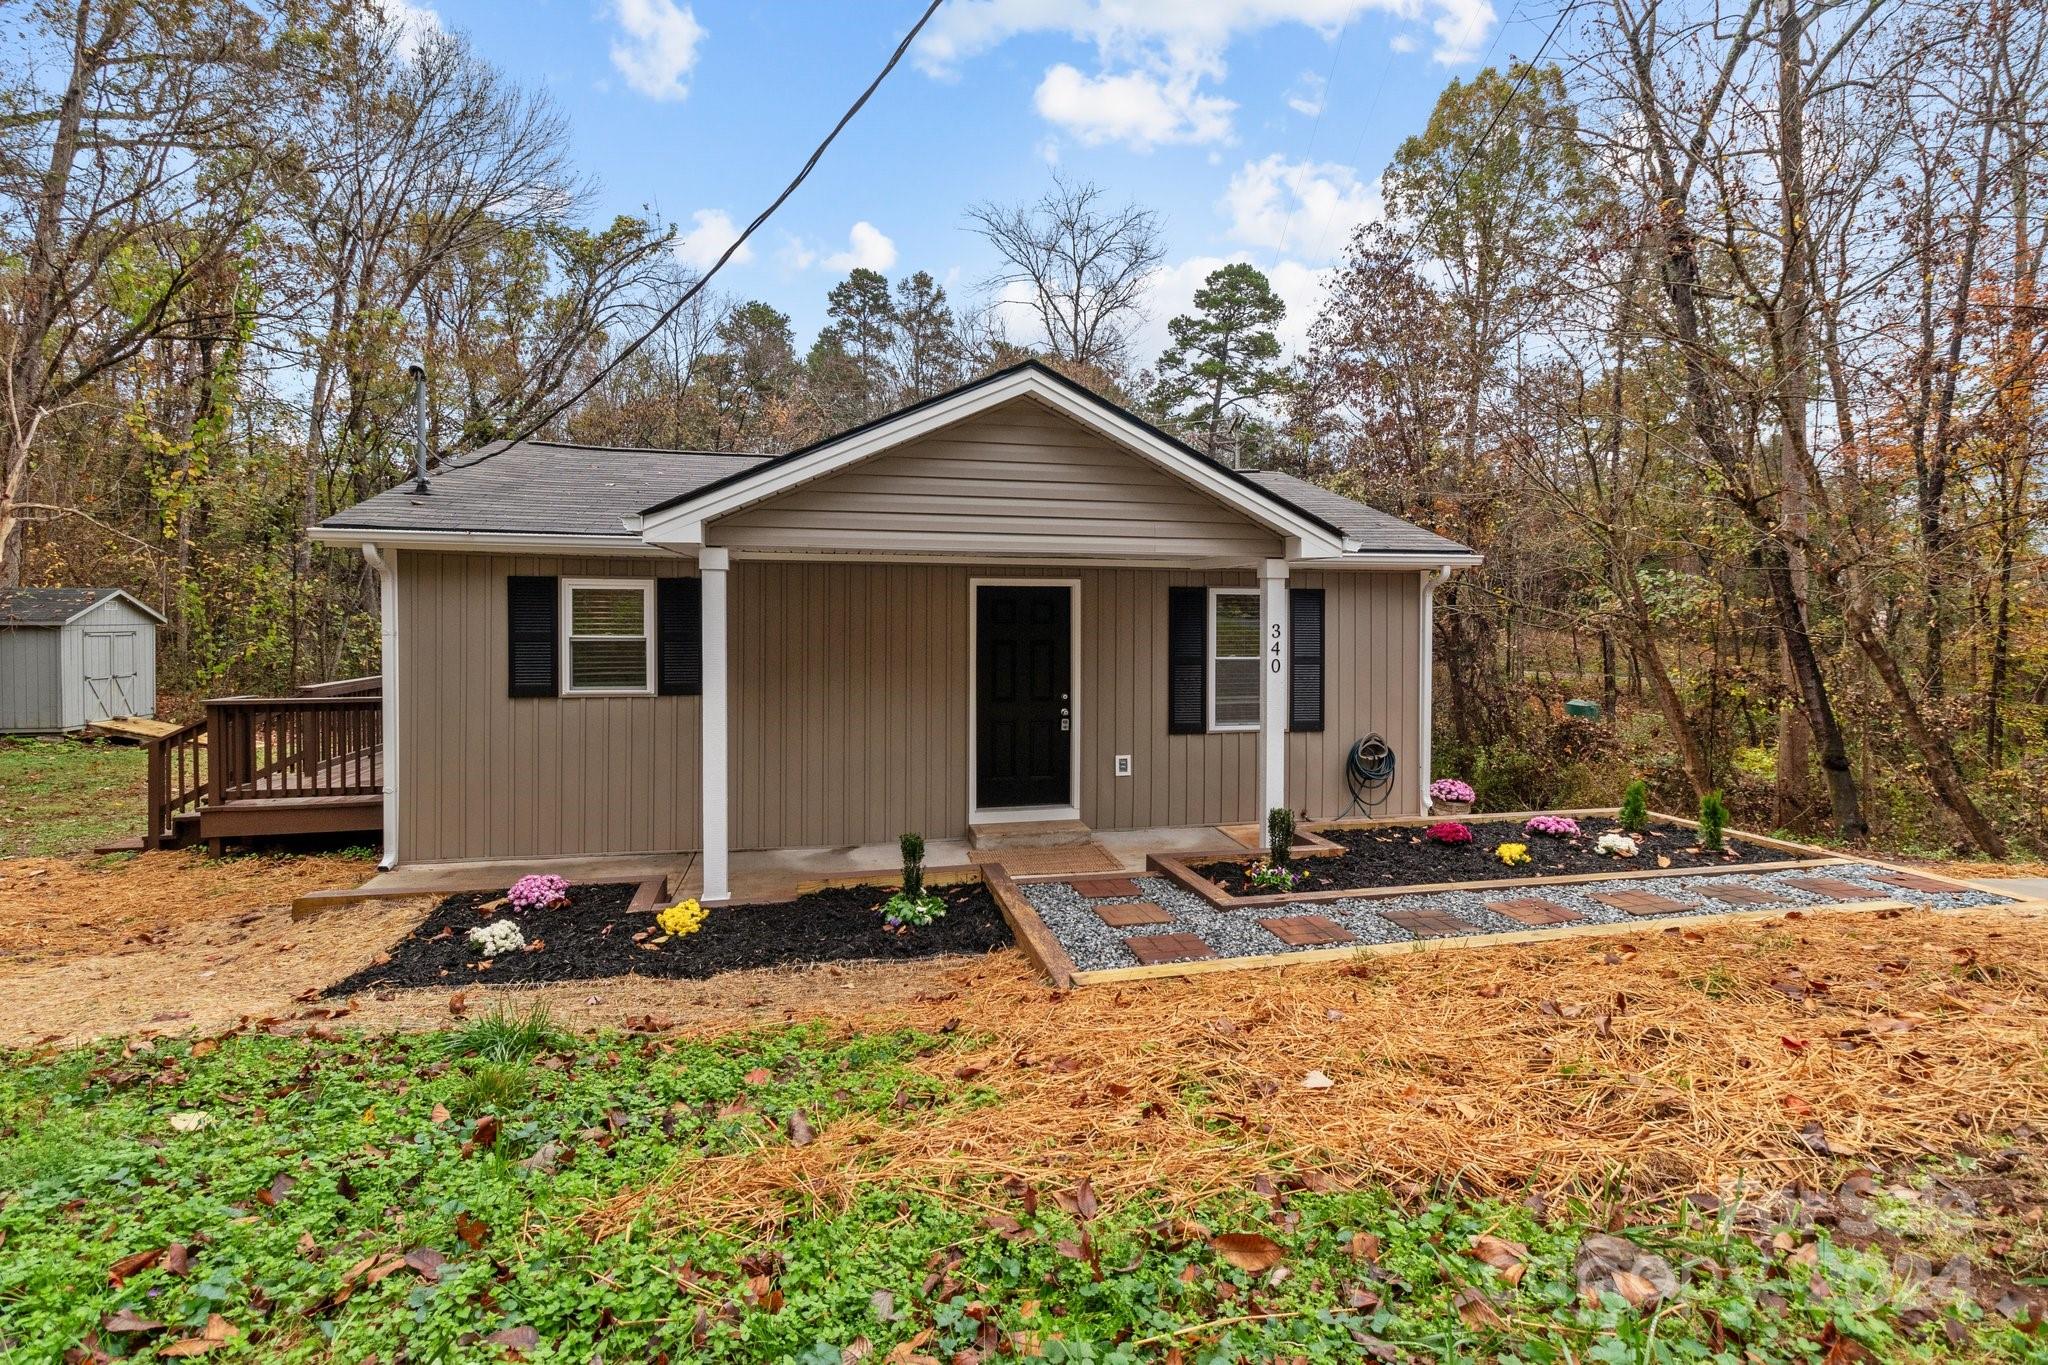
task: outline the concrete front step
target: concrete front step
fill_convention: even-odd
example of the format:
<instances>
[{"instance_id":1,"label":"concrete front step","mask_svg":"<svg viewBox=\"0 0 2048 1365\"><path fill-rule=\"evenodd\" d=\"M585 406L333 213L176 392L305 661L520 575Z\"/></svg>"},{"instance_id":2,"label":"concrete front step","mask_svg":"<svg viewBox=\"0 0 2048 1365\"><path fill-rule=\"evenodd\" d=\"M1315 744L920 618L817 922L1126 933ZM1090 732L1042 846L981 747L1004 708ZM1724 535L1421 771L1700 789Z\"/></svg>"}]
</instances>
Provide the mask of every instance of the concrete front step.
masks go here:
<instances>
[{"instance_id":1,"label":"concrete front step","mask_svg":"<svg viewBox=\"0 0 2048 1365\"><path fill-rule=\"evenodd\" d=\"M971 824L969 828L969 845L975 850L1061 847L1088 844L1093 838L1093 831L1080 820L1046 820L1042 821L990 822Z\"/></svg>"}]
</instances>

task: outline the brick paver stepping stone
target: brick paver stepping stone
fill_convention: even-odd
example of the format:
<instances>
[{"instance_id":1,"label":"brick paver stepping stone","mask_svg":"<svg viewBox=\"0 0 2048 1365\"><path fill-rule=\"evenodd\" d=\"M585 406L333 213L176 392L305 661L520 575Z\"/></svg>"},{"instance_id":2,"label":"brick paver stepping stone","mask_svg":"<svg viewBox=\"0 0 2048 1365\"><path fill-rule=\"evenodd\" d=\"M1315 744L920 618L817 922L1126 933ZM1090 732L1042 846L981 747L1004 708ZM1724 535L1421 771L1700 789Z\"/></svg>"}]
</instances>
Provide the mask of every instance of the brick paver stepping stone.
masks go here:
<instances>
[{"instance_id":1,"label":"brick paver stepping stone","mask_svg":"<svg viewBox=\"0 0 2048 1365\"><path fill-rule=\"evenodd\" d=\"M1836 877L1819 876L1785 877L1784 883L1800 890L1827 897L1857 901L1870 899L1873 894L1868 888Z\"/></svg>"},{"instance_id":2,"label":"brick paver stepping stone","mask_svg":"<svg viewBox=\"0 0 2048 1365\"><path fill-rule=\"evenodd\" d=\"M1605 893L1592 893L1594 899L1632 915L1654 915L1696 908L1687 903L1654 893L1643 891L1621 891Z\"/></svg>"},{"instance_id":3,"label":"brick paver stepping stone","mask_svg":"<svg viewBox=\"0 0 2048 1365\"><path fill-rule=\"evenodd\" d=\"M1099 878L1097 879L1075 880L1069 883L1073 890L1082 896L1093 899L1134 896L1139 895L1139 888L1132 878Z\"/></svg>"},{"instance_id":4,"label":"brick paver stepping stone","mask_svg":"<svg viewBox=\"0 0 2048 1365\"><path fill-rule=\"evenodd\" d=\"M1188 933L1171 933L1127 938L1124 944L1142 965L1148 965L1215 958L1217 954L1210 946L1196 935Z\"/></svg>"},{"instance_id":5,"label":"brick paver stepping stone","mask_svg":"<svg viewBox=\"0 0 2048 1365\"><path fill-rule=\"evenodd\" d=\"M1535 897L1526 897L1486 902L1488 908L1526 925L1540 927L1581 921L1585 918L1583 914L1553 901Z\"/></svg>"},{"instance_id":6,"label":"brick paver stepping stone","mask_svg":"<svg viewBox=\"0 0 2048 1365\"><path fill-rule=\"evenodd\" d=\"M1357 937L1340 925L1324 916L1308 914L1261 919L1259 924L1289 946L1307 946L1330 945L1355 942Z\"/></svg>"},{"instance_id":7,"label":"brick paver stepping stone","mask_svg":"<svg viewBox=\"0 0 2048 1365\"><path fill-rule=\"evenodd\" d=\"M1094 912L1104 925L1115 928L1126 928L1149 924L1172 923L1172 916L1156 903L1145 901L1135 901L1101 905L1094 907Z\"/></svg>"},{"instance_id":8,"label":"brick paver stepping stone","mask_svg":"<svg viewBox=\"0 0 2048 1365\"><path fill-rule=\"evenodd\" d=\"M1937 894L1953 893L1963 889L1940 880L1912 872L1893 872L1872 875L1871 880L1922 893Z\"/></svg>"},{"instance_id":9,"label":"brick paver stepping stone","mask_svg":"<svg viewBox=\"0 0 2048 1365\"><path fill-rule=\"evenodd\" d=\"M1782 903L1783 898L1751 885L1743 884L1717 884L1713 885L1696 885L1690 889L1708 898L1736 905L1770 905Z\"/></svg>"},{"instance_id":10,"label":"brick paver stepping stone","mask_svg":"<svg viewBox=\"0 0 2048 1365\"><path fill-rule=\"evenodd\" d=\"M1395 910L1375 912L1383 919L1409 932L1419 938L1430 938L1468 935L1482 932L1479 926L1442 911L1432 910Z\"/></svg>"}]
</instances>

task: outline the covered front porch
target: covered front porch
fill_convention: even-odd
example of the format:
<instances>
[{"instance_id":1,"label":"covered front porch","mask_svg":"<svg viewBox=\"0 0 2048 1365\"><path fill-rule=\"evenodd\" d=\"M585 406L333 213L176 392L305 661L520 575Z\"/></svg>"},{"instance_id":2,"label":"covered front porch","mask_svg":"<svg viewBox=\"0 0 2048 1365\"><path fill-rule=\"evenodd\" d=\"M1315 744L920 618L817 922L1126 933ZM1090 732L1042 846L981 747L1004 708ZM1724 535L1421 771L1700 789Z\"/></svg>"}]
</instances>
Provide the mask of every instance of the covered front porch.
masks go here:
<instances>
[{"instance_id":1,"label":"covered front porch","mask_svg":"<svg viewBox=\"0 0 2048 1365\"><path fill-rule=\"evenodd\" d=\"M696 553L702 617L701 845L694 873L702 898L714 903L744 894L735 859L769 850L880 849L856 863L887 867L896 835L917 830L940 849L1002 846L1006 827L1031 830L1026 842L1086 842L1092 837L1257 820L1268 808L1288 804L1289 563L1276 558L1245 566L1130 566L752 558L719 546ZM1215 714L1216 666L1206 611L1217 594L1228 594L1257 625L1257 662L1243 645L1246 712ZM1174 660L1171 614L1177 601L1202 607L1202 653ZM1198 724L1171 715L1176 682L1209 694Z\"/></svg>"}]
</instances>

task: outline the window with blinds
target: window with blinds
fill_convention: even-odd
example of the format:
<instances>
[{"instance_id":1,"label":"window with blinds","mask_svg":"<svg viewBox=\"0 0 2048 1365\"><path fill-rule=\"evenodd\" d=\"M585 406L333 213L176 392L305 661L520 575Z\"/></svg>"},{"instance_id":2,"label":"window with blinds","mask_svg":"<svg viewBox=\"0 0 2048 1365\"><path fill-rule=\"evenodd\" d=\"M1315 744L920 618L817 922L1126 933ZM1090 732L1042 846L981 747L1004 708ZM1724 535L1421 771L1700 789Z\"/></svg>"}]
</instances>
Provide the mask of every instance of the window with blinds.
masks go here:
<instances>
[{"instance_id":1,"label":"window with blinds","mask_svg":"<svg viewBox=\"0 0 2048 1365\"><path fill-rule=\"evenodd\" d=\"M1261 653L1259 596L1256 590L1214 589L1211 595L1210 667L1211 730L1245 730L1258 728L1260 717Z\"/></svg>"},{"instance_id":2,"label":"window with blinds","mask_svg":"<svg viewBox=\"0 0 2048 1365\"><path fill-rule=\"evenodd\" d=\"M565 694L644 693L651 692L653 581L564 580L564 649L567 667Z\"/></svg>"}]
</instances>

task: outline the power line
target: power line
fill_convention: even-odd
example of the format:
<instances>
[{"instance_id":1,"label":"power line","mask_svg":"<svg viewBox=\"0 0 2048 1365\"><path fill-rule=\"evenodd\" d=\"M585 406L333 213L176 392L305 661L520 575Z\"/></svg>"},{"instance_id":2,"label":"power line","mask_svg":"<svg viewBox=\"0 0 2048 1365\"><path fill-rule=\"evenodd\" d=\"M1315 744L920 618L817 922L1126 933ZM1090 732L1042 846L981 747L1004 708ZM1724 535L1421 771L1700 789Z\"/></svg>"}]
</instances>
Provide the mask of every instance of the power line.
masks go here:
<instances>
[{"instance_id":1,"label":"power line","mask_svg":"<svg viewBox=\"0 0 2048 1365\"><path fill-rule=\"evenodd\" d=\"M617 367L632 356L698 294L747 241L804 182L837 137L854 118L897 65L944 0L933 0L906 34L881 69L822 140L789 184L752 220L716 261L673 302L652 325L610 359L581 387L508 439L508 445L527 438L593 391Z\"/></svg>"}]
</instances>

